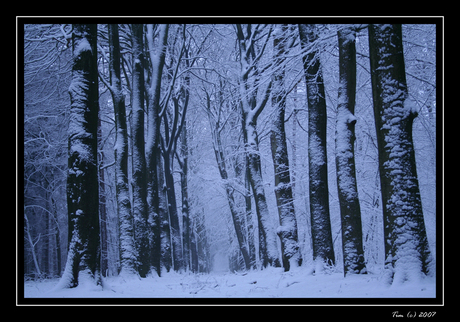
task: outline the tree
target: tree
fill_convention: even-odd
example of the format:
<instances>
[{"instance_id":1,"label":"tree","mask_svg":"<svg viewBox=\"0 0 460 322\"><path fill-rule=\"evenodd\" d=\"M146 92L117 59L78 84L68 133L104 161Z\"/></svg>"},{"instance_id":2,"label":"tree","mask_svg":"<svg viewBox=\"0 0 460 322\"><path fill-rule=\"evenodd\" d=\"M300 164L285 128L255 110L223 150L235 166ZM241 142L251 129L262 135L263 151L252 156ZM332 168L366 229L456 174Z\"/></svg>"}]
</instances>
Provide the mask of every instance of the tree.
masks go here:
<instances>
[{"instance_id":1,"label":"tree","mask_svg":"<svg viewBox=\"0 0 460 322\"><path fill-rule=\"evenodd\" d=\"M154 48L154 27L150 23L147 27L147 37L150 56L151 68L150 70L151 74L148 104L148 129L146 147L146 156L148 180L148 200L150 217L149 222L152 227L150 240L151 246L151 256L152 264L159 276L161 272L161 213L160 203L159 168L161 151L160 150L160 127L161 123L160 112L160 98L162 74L165 61L169 25L159 25L159 45L156 53L153 52Z\"/></svg>"},{"instance_id":2,"label":"tree","mask_svg":"<svg viewBox=\"0 0 460 322\"><path fill-rule=\"evenodd\" d=\"M58 287L73 287L90 279L95 286L102 274L139 277L170 270L206 272L213 268L238 270L282 264L285 271L314 258L318 272L326 265L343 260L345 275L386 267L389 277L398 282L430 272L436 252L436 179L436 25L402 25L404 49L397 42L395 26L371 26L371 55L364 25L301 25L298 37L296 26L253 24L100 25L95 36L94 25L24 24L24 278L52 278L66 271ZM96 54L100 84L98 95L94 58ZM370 106L375 101L377 132ZM97 160L93 145L97 127ZM404 50L403 63L395 58ZM327 152L332 168L327 168Z\"/></svg>"},{"instance_id":3,"label":"tree","mask_svg":"<svg viewBox=\"0 0 460 322\"><path fill-rule=\"evenodd\" d=\"M412 125L417 113L407 101L408 92L403 51L401 24L369 25L369 44L372 90L379 159L379 168L384 221L385 257L385 267L390 281L396 280L400 282L412 279L416 279L422 274L428 274L432 260L427 239L417 175L413 142L412 137Z\"/></svg>"},{"instance_id":4,"label":"tree","mask_svg":"<svg viewBox=\"0 0 460 322\"><path fill-rule=\"evenodd\" d=\"M97 25L91 24L77 24L73 26L72 41L73 60L72 65L72 79L69 89L71 103L70 112L70 123L68 131L68 164L67 187L67 206L68 210L69 242L67 260L65 270L61 280L57 287L77 287L81 281L90 280L97 285L101 285L100 263L99 204L97 147L97 134L99 105L98 101L97 56Z\"/></svg>"},{"instance_id":5,"label":"tree","mask_svg":"<svg viewBox=\"0 0 460 322\"><path fill-rule=\"evenodd\" d=\"M344 267L344 274L365 272L365 265L362 238L361 212L357 189L354 150L355 130L355 125L357 120L354 115L356 91L356 55L355 40L356 36L353 26L348 26L338 30L339 60L339 83L335 139L336 151L337 183L341 217L343 261Z\"/></svg>"},{"instance_id":6,"label":"tree","mask_svg":"<svg viewBox=\"0 0 460 322\"><path fill-rule=\"evenodd\" d=\"M108 32L110 57L109 61L110 79L110 84L102 79L111 92L115 118L116 140L114 149L115 155L116 199L120 233L120 251L121 273L131 275L136 273L136 266L137 256L134 241L134 235L133 218L129 193L128 170L128 138L125 99L122 91L121 68L121 57L119 37L119 29L117 24L108 24Z\"/></svg>"},{"instance_id":7,"label":"tree","mask_svg":"<svg viewBox=\"0 0 460 322\"><path fill-rule=\"evenodd\" d=\"M318 34L315 25L299 24L299 33L302 47L305 51L303 58L307 94L308 108L308 149L309 171L309 190L310 202L311 224L313 248L313 259L319 263L334 264L335 260L332 237L329 207L329 198L326 145L326 125L327 121L325 92L320 60L320 52L316 45L318 38Z\"/></svg>"},{"instance_id":8,"label":"tree","mask_svg":"<svg viewBox=\"0 0 460 322\"><path fill-rule=\"evenodd\" d=\"M24 27L24 172L24 215L28 220L29 229L24 225L24 271L26 278L31 274L39 278L58 276L62 273L62 255L66 255L63 245L67 248L67 210L66 206L67 154L68 142L67 138L70 104L68 91L71 78L71 25L26 25ZM36 245L31 246L28 233ZM37 263L41 274L37 274ZM34 253L38 262L33 261Z\"/></svg>"},{"instance_id":9,"label":"tree","mask_svg":"<svg viewBox=\"0 0 460 322\"><path fill-rule=\"evenodd\" d=\"M144 50L144 33L142 24L131 24L132 32L132 44L133 56L132 79L132 102L133 124L132 130L133 140L133 200L134 232L137 257L137 269L140 276L145 277L148 273L150 269L150 256L147 193L147 185L144 130L144 95L145 91L144 76L144 69L145 65L143 52Z\"/></svg>"},{"instance_id":10,"label":"tree","mask_svg":"<svg viewBox=\"0 0 460 322\"><path fill-rule=\"evenodd\" d=\"M182 39L177 55L173 44L171 47L170 68L168 78L170 79L165 96L161 103L162 109L160 116L163 120L164 134L160 136L161 151L163 156L165 184L169 216L169 224L171 238L172 252L172 263L175 271L181 271L184 267L183 252L183 247L179 217L177 207L177 201L173 174L174 170L174 157L176 153L177 145L178 140L184 127L189 98L189 76L184 76L183 83L178 86L176 82L179 82L179 74L184 71L179 69L188 50L186 39L186 25L182 25L177 28L176 38L180 34ZM172 111L168 110L169 105L172 100Z\"/></svg>"},{"instance_id":11,"label":"tree","mask_svg":"<svg viewBox=\"0 0 460 322\"><path fill-rule=\"evenodd\" d=\"M260 72L258 65L268 42L272 29L271 27L265 28L265 26L258 25L254 27L249 23L246 27L246 35L241 24L236 24L236 33L239 47L240 69L238 79L241 101L241 108L244 125L243 131L248 160L249 176L255 202L259 229L259 252L263 267L270 265L277 267L281 265L277 255L276 242L274 233L270 226L270 217L268 209L262 176L260 152L259 151L259 141L257 131L257 121L258 117L264 108L269 98L273 81L271 79L265 89L261 102L257 103L257 95L260 84ZM261 47L257 51L256 40L265 38L264 42Z\"/></svg>"},{"instance_id":12,"label":"tree","mask_svg":"<svg viewBox=\"0 0 460 322\"><path fill-rule=\"evenodd\" d=\"M245 268L250 270L251 266L251 262L247 245L247 240L243 228L243 222L244 214L239 211L234 195L235 190L230 183L227 168L226 157L222 142L221 133L225 124L227 123L228 119L224 118L222 112L224 108L224 103L222 98L223 94L222 81L220 81L219 91L218 95L219 99L215 107L212 106L210 94L205 91L206 99L206 104L205 106L210 126L213 139L213 147L216 160L221 178L224 184L231 215L240 251L243 257Z\"/></svg>"},{"instance_id":13,"label":"tree","mask_svg":"<svg viewBox=\"0 0 460 322\"><path fill-rule=\"evenodd\" d=\"M286 98L287 94L284 82L285 72L283 62L285 59L286 50L290 47L288 43L289 40L286 35L288 28L287 24L275 27L273 43L274 49L274 62L276 70L273 76L273 84L272 104L276 110L270 137L275 176L275 192L278 210L280 225L277 230L278 235L281 241L282 260L285 271L289 271L292 262L296 266L301 265L302 261L298 243L297 222L295 215L292 188L290 177L290 173L285 128L284 124L285 120Z\"/></svg>"}]
</instances>

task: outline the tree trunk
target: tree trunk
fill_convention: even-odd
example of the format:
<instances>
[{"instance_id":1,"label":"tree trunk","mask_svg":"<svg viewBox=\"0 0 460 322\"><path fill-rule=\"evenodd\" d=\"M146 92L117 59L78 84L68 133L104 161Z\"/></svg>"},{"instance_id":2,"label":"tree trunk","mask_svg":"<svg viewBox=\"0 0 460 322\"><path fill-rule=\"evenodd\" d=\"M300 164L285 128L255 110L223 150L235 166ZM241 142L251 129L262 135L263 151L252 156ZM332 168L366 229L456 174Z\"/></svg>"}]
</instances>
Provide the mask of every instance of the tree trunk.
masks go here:
<instances>
[{"instance_id":1,"label":"tree trunk","mask_svg":"<svg viewBox=\"0 0 460 322\"><path fill-rule=\"evenodd\" d=\"M106 277L106 273L108 269L107 228L107 215L106 202L105 179L105 175L103 166L104 164L104 153L102 147L102 138L101 117L98 120L98 160L99 164L98 167L98 171L99 179L98 177L99 191L99 205L100 227L100 233L101 255L101 273L103 277Z\"/></svg>"},{"instance_id":2,"label":"tree trunk","mask_svg":"<svg viewBox=\"0 0 460 322\"><path fill-rule=\"evenodd\" d=\"M253 221L253 216L251 194L250 195L251 186L249 176L249 163L247 155L245 155L244 174L244 178L245 190L246 194L244 197L245 201L247 234L248 246L248 250L250 261L250 268L256 267L256 258L255 237Z\"/></svg>"},{"instance_id":3,"label":"tree trunk","mask_svg":"<svg viewBox=\"0 0 460 322\"><path fill-rule=\"evenodd\" d=\"M172 250L172 259L173 269L176 271L182 270L183 266L183 254L181 234L178 214L176 197L173 173L172 162L173 158L170 158L169 153L164 157L164 165L165 177L167 200L168 204L169 220L170 231Z\"/></svg>"},{"instance_id":4,"label":"tree trunk","mask_svg":"<svg viewBox=\"0 0 460 322\"><path fill-rule=\"evenodd\" d=\"M160 154L157 155L158 175L159 199L159 207L160 229L160 237L161 241L160 256L161 254L160 263L164 267L168 273L172 266L171 242L170 229L170 222L168 212L168 205L165 178L163 162L163 159Z\"/></svg>"},{"instance_id":5,"label":"tree trunk","mask_svg":"<svg viewBox=\"0 0 460 322\"><path fill-rule=\"evenodd\" d=\"M354 114L356 90L356 60L355 33L350 27L346 27L338 32L339 58L339 82L337 116L336 125L336 153L337 183L341 217L342 233L342 245L343 253L344 275L351 273L361 273L365 272L365 265L362 238L361 212L359 202L355 171L354 148L356 118Z\"/></svg>"},{"instance_id":6,"label":"tree trunk","mask_svg":"<svg viewBox=\"0 0 460 322\"><path fill-rule=\"evenodd\" d=\"M150 269L150 259L147 194L147 183L144 132L144 71L143 40L144 36L142 24L132 24L133 36L133 77L132 85L133 133L133 197L134 233L137 256L137 269L140 276L145 277L148 273Z\"/></svg>"},{"instance_id":7,"label":"tree trunk","mask_svg":"<svg viewBox=\"0 0 460 322\"><path fill-rule=\"evenodd\" d=\"M309 187L311 220L313 249L313 259L318 263L335 264L335 258L333 246L329 208L327 160L326 141L326 129L327 117L324 84L322 76L321 65L319 57L319 50L310 48L307 53L303 58L306 82L307 97L309 114L308 133L309 175ZM318 38L318 36L315 25L299 24L299 32L302 48L306 49L314 45Z\"/></svg>"},{"instance_id":8,"label":"tree trunk","mask_svg":"<svg viewBox=\"0 0 460 322\"><path fill-rule=\"evenodd\" d=\"M260 154L258 147L258 140L255 122L246 120L246 133L245 137L248 137L248 160L249 173L250 181L255 201L256 211L258 220L259 236L259 252L263 267L270 265L277 267L281 266L277 255L276 242L274 232L270 229L269 212L265 194L264 184L262 179Z\"/></svg>"},{"instance_id":9,"label":"tree trunk","mask_svg":"<svg viewBox=\"0 0 460 322\"><path fill-rule=\"evenodd\" d=\"M126 274L130 275L136 273L136 264L137 258L134 240L134 235L133 218L129 193L128 170L128 138L125 99L122 91L120 62L121 64L119 37L118 24L108 24L110 56L109 66L111 78L111 87L110 87L114 109L116 131L115 156L116 196L119 227L121 274Z\"/></svg>"},{"instance_id":10,"label":"tree trunk","mask_svg":"<svg viewBox=\"0 0 460 322\"><path fill-rule=\"evenodd\" d=\"M169 25L160 25L159 46L157 50L157 54L153 54L154 41L153 28L152 24L147 26L147 35L150 55L150 59L152 66L151 74L152 74L149 94L148 115L148 129L146 149L147 175L149 213L150 215L149 222L151 226L151 236L150 240L151 246L151 255L152 265L159 276L161 273L161 232L159 196L160 190L158 176L158 163L157 157L160 153L160 125L161 121L160 116L160 96L162 73L165 62L166 48Z\"/></svg>"},{"instance_id":11,"label":"tree trunk","mask_svg":"<svg viewBox=\"0 0 460 322\"><path fill-rule=\"evenodd\" d=\"M164 136L160 137L162 152L164 163L164 169L166 188L168 203L169 220L172 251L173 269L178 272L184 268L183 253L183 248L180 223L179 219L175 189L173 171L173 164L177 146L178 139L184 127L186 114L189 98L189 76L185 75L182 83L177 91L176 81L178 80L177 74L183 55L188 62L187 56L188 48L186 48L186 40L185 25L182 25L182 43L179 55L176 59L176 64L168 91L167 97L164 103L165 110L169 103L170 98L173 102L174 109L171 114L167 111L163 111ZM171 69L174 61L171 55ZM172 117L171 123L167 118Z\"/></svg>"},{"instance_id":12,"label":"tree trunk","mask_svg":"<svg viewBox=\"0 0 460 322\"><path fill-rule=\"evenodd\" d=\"M260 24L255 27L251 25L246 25L246 35L241 25L237 24L236 26L240 55L240 74L238 79L240 92L244 140L248 161L249 177L254 197L258 222L259 234L259 251L260 259L264 268L270 265L277 267L281 265L279 261L275 235L270 223L270 216L266 199L262 176L261 163L257 130L257 119L267 103L271 91L272 81L270 81L264 92L263 98L261 102L257 105L257 96L260 77L258 69L259 60L263 53L265 46L256 54L255 43L257 36L262 30ZM271 29L270 29L264 41L268 42Z\"/></svg>"},{"instance_id":13,"label":"tree trunk","mask_svg":"<svg viewBox=\"0 0 460 322\"><path fill-rule=\"evenodd\" d=\"M380 179L383 205L385 250L385 265L390 280L396 280L400 282L411 279L417 279L420 275L428 273L432 259L427 239L417 176L414 149L412 138L412 128L413 120L418 114L406 102L408 95L403 50L401 25L369 25L369 42L374 111L378 145Z\"/></svg>"},{"instance_id":14,"label":"tree trunk","mask_svg":"<svg viewBox=\"0 0 460 322\"><path fill-rule=\"evenodd\" d=\"M71 102L68 147L67 203L68 212L69 246L65 271L57 288L75 287L83 280L91 280L98 285L101 285L100 270L99 199L98 183L97 138L98 116L99 107L98 100L97 42L97 25L91 24L77 24L73 26L72 43L73 60L72 69L72 79L69 89Z\"/></svg>"},{"instance_id":15,"label":"tree trunk","mask_svg":"<svg viewBox=\"0 0 460 322\"><path fill-rule=\"evenodd\" d=\"M184 123L184 127L181 134L181 146L179 155L181 172L180 175L181 187L182 221L183 258L184 262L184 268L189 271L191 268L190 245L191 241L190 220L190 213L188 195L188 153L187 136L187 132L186 123Z\"/></svg>"},{"instance_id":16,"label":"tree trunk","mask_svg":"<svg viewBox=\"0 0 460 322\"><path fill-rule=\"evenodd\" d=\"M58 221L57 208L55 199L51 196L50 199L50 203L52 211L53 221L55 225L54 234L54 239L56 247L56 269L57 275L60 275L62 270L61 265L61 234Z\"/></svg>"},{"instance_id":17,"label":"tree trunk","mask_svg":"<svg viewBox=\"0 0 460 322\"><path fill-rule=\"evenodd\" d=\"M285 125L286 94L284 83L284 70L281 66L285 52L286 41L284 34L287 30L287 25L283 25L282 27L278 27L274 40L274 58L277 71L274 76L274 88L272 98L272 105L276 108L271 134L271 145L275 176L275 192L278 210L280 226L278 227L277 232L281 242L282 259L284 270L289 272L291 262L297 266L301 265L302 259L299 249L298 241L297 222L295 215L292 190L285 130Z\"/></svg>"}]
</instances>

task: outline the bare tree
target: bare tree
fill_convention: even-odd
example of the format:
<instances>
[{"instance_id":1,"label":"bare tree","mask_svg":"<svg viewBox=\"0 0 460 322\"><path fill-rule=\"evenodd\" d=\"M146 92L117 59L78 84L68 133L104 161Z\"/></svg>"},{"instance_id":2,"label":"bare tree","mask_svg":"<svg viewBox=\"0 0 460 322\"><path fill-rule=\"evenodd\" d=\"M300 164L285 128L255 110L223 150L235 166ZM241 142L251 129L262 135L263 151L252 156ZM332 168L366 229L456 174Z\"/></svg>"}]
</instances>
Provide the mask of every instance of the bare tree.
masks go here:
<instances>
[{"instance_id":1,"label":"bare tree","mask_svg":"<svg viewBox=\"0 0 460 322\"><path fill-rule=\"evenodd\" d=\"M335 141L336 145L336 159L338 192L340 207L342 231L342 243L344 270L344 274L365 272L365 265L362 238L361 210L358 195L358 190L356 181L354 149L355 131L355 125L357 120L354 115L356 91L356 63L355 32L352 26L348 26L338 31L339 58L339 85Z\"/></svg>"},{"instance_id":2,"label":"bare tree","mask_svg":"<svg viewBox=\"0 0 460 322\"><path fill-rule=\"evenodd\" d=\"M280 225L277 230L278 235L281 241L282 260L285 271L289 271L292 262L296 267L302 264L302 258L298 243L297 222L295 214L288 155L286 139L285 125L285 116L287 91L284 83L285 73L285 54L292 45L294 37L288 37L288 33L289 29L288 25L276 26L273 39L275 72L273 76L273 84L272 105L276 108L271 134L271 145L275 176L275 192L278 210Z\"/></svg>"},{"instance_id":3,"label":"bare tree","mask_svg":"<svg viewBox=\"0 0 460 322\"><path fill-rule=\"evenodd\" d=\"M161 216L164 216L160 207L160 201L161 195L159 181L159 175L163 175L159 170L161 161L160 140L160 126L161 122L160 113L160 99L162 75L165 61L169 24L158 26L159 41L159 45L154 53L154 26L150 24L147 27L147 34L149 54L151 67L149 72L151 73L148 103L148 129L146 147L146 156L148 179L149 222L151 226L151 236L150 240L151 246L151 255L152 265L159 276L161 273Z\"/></svg>"},{"instance_id":4,"label":"bare tree","mask_svg":"<svg viewBox=\"0 0 460 322\"><path fill-rule=\"evenodd\" d=\"M415 157L412 135L412 125L417 113L407 102L408 93L402 42L401 24L387 25L369 25L369 44L373 100L379 157L379 167L384 220L385 256L385 266L390 280L402 281L417 278L422 274L428 274L432 259L427 239L416 168Z\"/></svg>"},{"instance_id":5,"label":"bare tree","mask_svg":"<svg viewBox=\"0 0 460 322\"><path fill-rule=\"evenodd\" d=\"M66 267L58 288L77 287L81 281L92 280L96 285L101 285L100 264L99 203L97 153L97 134L99 105L98 101L97 56L97 25L89 24L77 24L73 26L72 41L73 61L72 70L72 81L69 88L71 101L69 130L67 192L68 223L69 229L69 243Z\"/></svg>"},{"instance_id":6,"label":"bare tree","mask_svg":"<svg viewBox=\"0 0 460 322\"><path fill-rule=\"evenodd\" d=\"M311 224L313 247L313 259L318 262L322 262L328 264L335 264L335 257L332 238L331 226L329 208L329 198L326 141L327 140L326 131L326 125L327 121L326 108L325 92L320 59L319 55L321 51L314 45L318 38L317 27L314 25L302 24L298 26L301 44L306 52L303 57L306 84L308 107L308 135L309 181Z\"/></svg>"},{"instance_id":7,"label":"bare tree","mask_svg":"<svg viewBox=\"0 0 460 322\"><path fill-rule=\"evenodd\" d=\"M111 92L114 109L116 134L115 145L114 149L115 155L116 196L117 202L117 209L119 221L120 237L120 246L121 274L136 274L136 269L137 255L134 242L134 233L133 218L129 193L128 170L128 136L126 114L125 98L122 90L121 67L121 56L119 36L119 28L117 24L109 24L108 27L109 52L110 56L109 61L110 84L101 75L100 78Z\"/></svg>"},{"instance_id":8,"label":"bare tree","mask_svg":"<svg viewBox=\"0 0 460 322\"><path fill-rule=\"evenodd\" d=\"M205 106L210 126L213 139L213 146L216 160L221 178L224 184L233 223L240 251L243 257L245 268L250 270L251 266L251 263L247 246L246 236L244 233L243 222L244 214L239 209L234 196L235 190L232 186L229 178L226 161L227 157L225 154L221 136L223 128L227 122L229 116L223 113L225 106L223 100L222 101L223 93L222 82L220 82L217 104L212 104L210 92L205 91L206 100L206 104Z\"/></svg>"},{"instance_id":9,"label":"bare tree","mask_svg":"<svg viewBox=\"0 0 460 322\"><path fill-rule=\"evenodd\" d=\"M277 254L275 235L269 220L270 216L267 203L262 176L260 152L259 151L259 140L257 132L257 121L258 117L264 108L269 98L273 81L271 79L263 92L262 100L257 103L257 96L261 80L261 71L258 66L261 58L264 52L272 31L272 27L258 25L254 26L250 24L244 26L237 23L236 30L239 48L240 68L238 78L241 100L241 109L244 123L243 130L248 159L249 175L255 203L259 229L259 252L263 267L270 265L278 267L280 264ZM258 49L256 43L261 38L265 41ZM242 31L246 28L246 32Z\"/></svg>"},{"instance_id":10,"label":"bare tree","mask_svg":"<svg viewBox=\"0 0 460 322\"><path fill-rule=\"evenodd\" d=\"M132 101L133 123L132 133L133 137L133 200L134 230L136 250L138 258L137 267L138 272L141 277L145 277L148 273L150 269L150 256L148 214L146 164L145 153L144 122L145 105L144 98L145 89L144 74L145 65L143 52L144 50L144 29L142 24L131 24L132 32L133 53L132 82Z\"/></svg>"}]
</instances>

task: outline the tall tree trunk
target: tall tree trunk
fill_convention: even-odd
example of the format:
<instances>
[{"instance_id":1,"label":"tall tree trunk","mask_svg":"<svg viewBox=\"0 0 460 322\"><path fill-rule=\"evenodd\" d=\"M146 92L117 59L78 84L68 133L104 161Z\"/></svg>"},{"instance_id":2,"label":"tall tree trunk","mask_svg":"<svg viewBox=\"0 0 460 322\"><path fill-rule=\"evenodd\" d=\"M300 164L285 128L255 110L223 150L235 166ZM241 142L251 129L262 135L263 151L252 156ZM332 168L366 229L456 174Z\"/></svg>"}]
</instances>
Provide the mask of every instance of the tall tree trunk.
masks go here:
<instances>
[{"instance_id":1,"label":"tall tree trunk","mask_svg":"<svg viewBox=\"0 0 460 322\"><path fill-rule=\"evenodd\" d=\"M109 66L111 79L111 84L110 88L113 102L116 128L115 159L116 193L117 207L119 227L121 274L126 274L131 275L136 273L136 266L137 256L134 241L134 233L133 218L129 193L128 170L128 139L125 98L122 91L121 78L121 63L118 24L108 24L110 56Z\"/></svg>"},{"instance_id":2,"label":"tall tree trunk","mask_svg":"<svg viewBox=\"0 0 460 322\"><path fill-rule=\"evenodd\" d=\"M184 268L189 271L191 267L190 246L191 241L190 220L190 213L188 195L188 153L187 136L187 132L186 123L184 123L184 127L181 134L181 146L179 155L181 172L180 175L181 179L181 187L182 221L182 230L183 250Z\"/></svg>"},{"instance_id":3,"label":"tall tree trunk","mask_svg":"<svg viewBox=\"0 0 460 322\"><path fill-rule=\"evenodd\" d=\"M165 62L166 48L169 25L160 25L159 44L156 55L153 51L154 43L153 25L147 25L147 36L150 55L150 59L152 67L148 109L148 130L146 148L146 158L148 174L147 182L148 187L149 221L151 228L151 236L150 240L151 246L151 255L152 265L159 276L161 273L161 235L159 207L160 195L159 197L160 190L158 176L158 168L157 157L160 153L160 125L161 121L160 114L160 102L161 82L163 69Z\"/></svg>"},{"instance_id":4,"label":"tall tree trunk","mask_svg":"<svg viewBox=\"0 0 460 322\"><path fill-rule=\"evenodd\" d=\"M167 190L165 182L165 177L164 170L163 159L159 153L157 156L158 176L159 198L159 207L160 229L160 235L161 243L160 256L161 254L160 263L164 267L168 273L172 266L171 242L170 229L170 223L168 211Z\"/></svg>"},{"instance_id":5,"label":"tall tree trunk","mask_svg":"<svg viewBox=\"0 0 460 322\"><path fill-rule=\"evenodd\" d=\"M257 121L258 117L264 108L269 98L273 81L270 81L265 91L261 102L257 103L257 96L260 77L258 69L258 64L265 48L265 44L260 51L256 54L255 43L258 34L264 29L259 25L256 26L246 25L246 35L242 25L236 24L236 30L239 46L240 56L239 87L240 91L243 126L244 141L248 160L249 177L254 197L258 222L259 234L259 253L263 268L272 265L276 267L282 266L279 261L275 235L273 229L271 229L270 216L266 199L264 186L262 175L257 128ZM271 31L271 26L264 41L268 42ZM251 79L252 83L248 80Z\"/></svg>"},{"instance_id":6,"label":"tall tree trunk","mask_svg":"<svg viewBox=\"0 0 460 322\"><path fill-rule=\"evenodd\" d=\"M244 178L245 190L246 194L244 197L245 201L246 217L247 234L248 246L248 250L250 261L250 268L256 267L256 258L255 237L253 221L252 201L250 192L251 186L249 176L249 164L247 155L245 155L244 174Z\"/></svg>"},{"instance_id":7,"label":"tall tree trunk","mask_svg":"<svg viewBox=\"0 0 460 322\"><path fill-rule=\"evenodd\" d=\"M196 227L195 220L192 219L190 225L191 225L190 232L190 252L191 264L190 262L191 267L191 271L195 273L198 273L198 266L199 268L198 261L198 245L196 235Z\"/></svg>"},{"instance_id":8,"label":"tall tree trunk","mask_svg":"<svg viewBox=\"0 0 460 322\"><path fill-rule=\"evenodd\" d=\"M52 211L53 219L53 221L55 225L54 236L56 248L56 271L58 275L60 275L62 270L61 265L61 240L60 236L61 236L58 220L57 213L57 208L55 199L51 196L50 199L50 203Z\"/></svg>"},{"instance_id":9,"label":"tall tree trunk","mask_svg":"<svg viewBox=\"0 0 460 322\"><path fill-rule=\"evenodd\" d=\"M274 233L270 226L269 213L262 176L260 153L258 146L258 138L256 128L256 124L254 118L250 118L244 113L246 121L246 129L247 145L249 176L255 202L257 218L258 218L259 238L259 252L263 267L270 265L277 267L281 266L277 255L276 242Z\"/></svg>"},{"instance_id":10,"label":"tall tree trunk","mask_svg":"<svg viewBox=\"0 0 460 322\"><path fill-rule=\"evenodd\" d=\"M183 254L181 233L178 214L177 207L177 202L174 182L173 171L173 158L168 154L164 158L164 165L165 177L167 200L168 205L169 221L170 232L172 249L172 254L173 268L175 271L179 271L183 269Z\"/></svg>"},{"instance_id":11,"label":"tall tree trunk","mask_svg":"<svg viewBox=\"0 0 460 322\"><path fill-rule=\"evenodd\" d=\"M102 150L102 138L101 117L98 120L98 149L100 150L98 154L98 163L99 161L98 171L99 179L98 177L99 191L99 205L100 227L100 233L101 255L101 273L103 277L106 277L106 273L108 269L107 229L107 214L106 203L105 180L105 171L103 167L104 163L104 153Z\"/></svg>"},{"instance_id":12,"label":"tall tree trunk","mask_svg":"<svg viewBox=\"0 0 460 322\"><path fill-rule=\"evenodd\" d=\"M169 220L172 251L173 269L177 271L184 269L182 236L178 212L173 173L173 168L174 158L176 151L178 139L184 126L189 97L188 90L189 78L186 74L184 77L184 83L180 85L178 93L176 91L177 87L175 82L179 79L177 75L182 58L189 50L186 46L186 41L185 24L180 27L182 31L182 45L175 63L176 63L166 99L165 106L169 105L169 98L173 101L174 110L170 115L167 111L163 111L164 136L160 137L162 152L164 163L164 169L166 188L168 203ZM171 54L171 68L174 61ZM172 119L171 122L167 119L171 115Z\"/></svg>"},{"instance_id":13,"label":"tall tree trunk","mask_svg":"<svg viewBox=\"0 0 460 322\"><path fill-rule=\"evenodd\" d=\"M97 25L91 24L77 24L73 26L72 43L73 60L72 65L72 79L69 90L71 102L68 147L67 203L68 212L69 246L65 271L57 288L76 287L83 280L91 280L98 285L101 284L100 269L99 201L98 180L97 141L98 114L99 110L98 95L97 46Z\"/></svg>"},{"instance_id":14,"label":"tall tree trunk","mask_svg":"<svg viewBox=\"0 0 460 322\"><path fill-rule=\"evenodd\" d=\"M335 258L333 246L329 208L326 138L327 118L324 84L322 75L319 50L311 48L317 40L318 36L315 25L299 24L299 32L302 48L306 49L309 48L307 53L303 58L305 72L308 108L308 143L309 165L309 187L311 220L313 249L313 259L318 263L335 264Z\"/></svg>"},{"instance_id":15,"label":"tall tree trunk","mask_svg":"<svg viewBox=\"0 0 460 322\"><path fill-rule=\"evenodd\" d=\"M147 190L146 162L145 155L144 122L144 94L145 90L144 77L144 69L143 40L144 36L142 24L132 24L133 38L133 70L132 93L133 98L132 102L133 116L133 197L134 233L138 263L137 269L140 276L145 277L148 273L150 269L150 257L148 217Z\"/></svg>"},{"instance_id":16,"label":"tall tree trunk","mask_svg":"<svg viewBox=\"0 0 460 322\"><path fill-rule=\"evenodd\" d=\"M336 127L336 159L338 192L340 207L342 231L342 245L343 253L344 275L351 273L360 273L365 272L365 265L362 238L361 212L360 207L356 179L354 154L355 124L357 120L354 114L356 90L356 61L355 32L349 27L344 27L344 29L338 31L339 58L339 82L337 116Z\"/></svg>"},{"instance_id":17,"label":"tall tree trunk","mask_svg":"<svg viewBox=\"0 0 460 322\"><path fill-rule=\"evenodd\" d=\"M243 169L243 178L245 190L245 196L244 194L245 204L245 217L247 233L246 237L248 246L248 253L250 261L250 267L255 269L256 265L256 258L255 237L256 237L254 232L252 203L251 192L251 188L249 162L249 158L246 152L244 156ZM241 118L242 124L242 129L243 139L245 136L245 132L244 125L245 127L245 122L243 118ZM243 140L246 142L246 139Z\"/></svg>"},{"instance_id":18,"label":"tall tree trunk","mask_svg":"<svg viewBox=\"0 0 460 322\"><path fill-rule=\"evenodd\" d=\"M184 113L182 116L182 129L180 133L181 143L179 153L176 154L181 171L181 180L182 228L183 256L183 264L185 269L188 270L191 268L191 255L190 251L191 243L191 232L190 207L188 193L188 152L186 116L185 112L186 112L190 94L190 75L187 73L184 78L184 83L181 89L181 99ZM186 49L184 54L185 60L185 64L189 69L190 65L188 57L188 49Z\"/></svg>"},{"instance_id":19,"label":"tall tree trunk","mask_svg":"<svg viewBox=\"0 0 460 322\"><path fill-rule=\"evenodd\" d=\"M43 251L41 252L42 254L42 261L41 259L42 267L42 274L45 276L50 274L50 258L49 254L50 246L50 238L48 237L49 238L44 238L42 244ZM45 230L45 234L50 235L49 233L50 231L50 227L49 223L50 221L50 217L49 212L45 212L44 214Z\"/></svg>"},{"instance_id":20,"label":"tall tree trunk","mask_svg":"<svg viewBox=\"0 0 460 322\"><path fill-rule=\"evenodd\" d=\"M394 279L400 282L410 279L416 279L422 273L426 274L429 270L432 259L427 239L416 169L414 149L412 138L412 127L413 121L417 114L406 102L408 95L403 50L401 25L391 25L369 25L369 42L374 111L376 127L379 157L379 167L384 220L385 256L385 265L390 280Z\"/></svg>"},{"instance_id":21,"label":"tall tree trunk","mask_svg":"<svg viewBox=\"0 0 460 322\"><path fill-rule=\"evenodd\" d=\"M297 221L295 215L292 190L285 130L285 125L286 94L284 83L284 70L281 65L284 59L286 40L284 34L287 30L287 25L282 25L276 29L274 41L274 60L277 71L274 75L274 88L272 98L272 104L276 110L271 132L271 147L274 166L275 178L275 192L278 210L280 226L278 227L277 232L281 242L282 259L284 270L289 271L291 263L297 266L301 265L302 259L298 243Z\"/></svg>"}]
</instances>

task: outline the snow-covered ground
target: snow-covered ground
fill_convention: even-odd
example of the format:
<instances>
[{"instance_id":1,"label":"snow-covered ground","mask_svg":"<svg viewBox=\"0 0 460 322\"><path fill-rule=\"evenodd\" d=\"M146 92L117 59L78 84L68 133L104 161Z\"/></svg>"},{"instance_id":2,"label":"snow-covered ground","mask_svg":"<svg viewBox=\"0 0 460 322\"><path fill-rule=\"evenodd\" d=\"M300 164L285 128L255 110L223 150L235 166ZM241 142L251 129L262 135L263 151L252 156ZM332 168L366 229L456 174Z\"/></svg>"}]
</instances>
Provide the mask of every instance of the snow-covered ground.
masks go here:
<instances>
[{"instance_id":1,"label":"snow-covered ground","mask_svg":"<svg viewBox=\"0 0 460 322\"><path fill-rule=\"evenodd\" d=\"M436 297L436 287L435 278L426 278L417 282L407 282L402 284L389 286L384 283L379 275L372 274L349 276L344 278L342 273L328 272L316 275L309 268L298 268L290 272L284 272L279 268L271 268L261 271L252 271L245 273L237 274L225 272L206 274L186 274L168 273L161 277L153 276L142 279L136 278L124 279L120 277L111 277L104 279L104 288L88 285L81 285L73 289L53 290L59 279L38 282L28 281L24 283L24 298L31 298L176 298L432 298Z\"/></svg>"}]
</instances>

